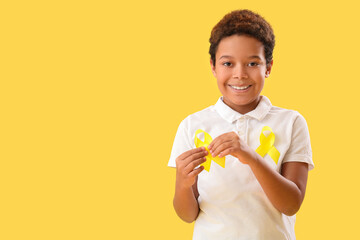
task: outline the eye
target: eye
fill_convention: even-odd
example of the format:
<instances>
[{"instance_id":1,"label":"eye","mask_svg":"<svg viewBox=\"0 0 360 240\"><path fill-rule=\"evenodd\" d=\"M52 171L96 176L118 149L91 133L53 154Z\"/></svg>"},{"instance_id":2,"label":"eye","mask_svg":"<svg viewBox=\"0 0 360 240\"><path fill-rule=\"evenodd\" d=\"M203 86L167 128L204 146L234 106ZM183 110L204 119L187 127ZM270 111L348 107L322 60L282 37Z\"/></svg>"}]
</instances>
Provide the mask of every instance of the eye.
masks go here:
<instances>
[{"instance_id":1,"label":"eye","mask_svg":"<svg viewBox=\"0 0 360 240\"><path fill-rule=\"evenodd\" d=\"M223 65L229 67L232 65L230 62L224 62Z\"/></svg>"},{"instance_id":2,"label":"eye","mask_svg":"<svg viewBox=\"0 0 360 240\"><path fill-rule=\"evenodd\" d=\"M251 67L259 66L261 64L259 64L255 62L251 62L247 65Z\"/></svg>"}]
</instances>

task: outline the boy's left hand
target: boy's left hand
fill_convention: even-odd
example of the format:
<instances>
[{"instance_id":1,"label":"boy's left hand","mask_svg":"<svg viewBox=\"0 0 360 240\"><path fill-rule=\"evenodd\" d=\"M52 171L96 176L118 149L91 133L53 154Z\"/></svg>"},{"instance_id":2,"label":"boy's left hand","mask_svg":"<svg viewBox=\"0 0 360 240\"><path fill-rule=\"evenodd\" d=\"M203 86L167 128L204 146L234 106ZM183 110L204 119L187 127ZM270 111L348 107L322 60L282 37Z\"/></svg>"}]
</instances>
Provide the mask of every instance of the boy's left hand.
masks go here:
<instances>
[{"instance_id":1,"label":"boy's left hand","mask_svg":"<svg viewBox=\"0 0 360 240\"><path fill-rule=\"evenodd\" d=\"M217 137L209 144L208 149L210 150L210 154L214 157L218 156L223 157L227 155L231 155L239 159L242 163L247 164L256 159L258 154L252 149L242 140L240 138L235 132L228 132Z\"/></svg>"}]
</instances>

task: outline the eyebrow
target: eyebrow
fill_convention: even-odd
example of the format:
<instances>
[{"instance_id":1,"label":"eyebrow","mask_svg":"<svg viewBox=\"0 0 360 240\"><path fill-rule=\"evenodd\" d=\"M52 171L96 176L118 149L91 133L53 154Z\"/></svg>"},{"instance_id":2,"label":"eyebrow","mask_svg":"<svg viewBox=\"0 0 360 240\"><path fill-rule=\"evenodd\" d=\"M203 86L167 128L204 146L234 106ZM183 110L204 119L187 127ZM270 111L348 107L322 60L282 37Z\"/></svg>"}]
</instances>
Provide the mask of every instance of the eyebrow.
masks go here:
<instances>
[{"instance_id":1,"label":"eyebrow","mask_svg":"<svg viewBox=\"0 0 360 240\"><path fill-rule=\"evenodd\" d=\"M254 58L261 60L261 58L259 56L255 55L254 56L250 56L249 59Z\"/></svg>"},{"instance_id":2,"label":"eyebrow","mask_svg":"<svg viewBox=\"0 0 360 240\"><path fill-rule=\"evenodd\" d=\"M220 57L219 60L222 58L231 58L233 57L228 55L224 55Z\"/></svg>"},{"instance_id":3,"label":"eyebrow","mask_svg":"<svg viewBox=\"0 0 360 240\"><path fill-rule=\"evenodd\" d=\"M258 56L256 55L254 55L247 58L251 59L255 58L260 60L262 59ZM233 57L228 55L224 55L220 57L219 60L223 58L233 58Z\"/></svg>"}]
</instances>

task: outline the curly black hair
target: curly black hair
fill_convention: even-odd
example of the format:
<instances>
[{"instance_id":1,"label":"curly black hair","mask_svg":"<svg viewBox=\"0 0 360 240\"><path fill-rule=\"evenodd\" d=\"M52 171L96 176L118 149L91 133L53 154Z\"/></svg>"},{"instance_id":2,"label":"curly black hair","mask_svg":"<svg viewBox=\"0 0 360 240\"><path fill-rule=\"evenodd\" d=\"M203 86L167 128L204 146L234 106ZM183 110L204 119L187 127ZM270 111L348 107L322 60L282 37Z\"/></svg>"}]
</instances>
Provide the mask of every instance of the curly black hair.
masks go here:
<instances>
[{"instance_id":1,"label":"curly black hair","mask_svg":"<svg viewBox=\"0 0 360 240\"><path fill-rule=\"evenodd\" d=\"M215 56L218 46L220 42L223 38L228 37L235 34L238 35L247 35L256 39L262 43L264 47L265 54L266 64L268 64L272 61L273 57L273 51L275 44L275 37L271 25L262 17L256 13L246 9L244 10L236 10L229 13L224 16L214 27L211 32L211 35L209 40L210 44L209 54L210 54L214 67L215 65Z\"/></svg>"}]
</instances>

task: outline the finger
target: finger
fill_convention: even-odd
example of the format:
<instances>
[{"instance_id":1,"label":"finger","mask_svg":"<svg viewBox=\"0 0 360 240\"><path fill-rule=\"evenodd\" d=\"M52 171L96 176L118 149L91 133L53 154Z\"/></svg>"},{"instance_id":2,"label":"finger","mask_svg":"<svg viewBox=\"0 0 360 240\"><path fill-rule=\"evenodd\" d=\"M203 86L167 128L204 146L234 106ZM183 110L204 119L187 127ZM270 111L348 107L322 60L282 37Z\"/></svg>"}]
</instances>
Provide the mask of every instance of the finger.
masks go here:
<instances>
[{"instance_id":1,"label":"finger","mask_svg":"<svg viewBox=\"0 0 360 240\"><path fill-rule=\"evenodd\" d=\"M232 140L231 139L227 139L220 142L220 141L216 143L215 144L210 151L211 156L215 157L216 156L224 149L224 146L229 146L227 145L232 143Z\"/></svg>"},{"instance_id":2,"label":"finger","mask_svg":"<svg viewBox=\"0 0 360 240\"><path fill-rule=\"evenodd\" d=\"M183 171L186 166L193 161L196 160L200 159L208 155L208 152L205 150L204 150L200 152L197 152L191 155L184 159L179 158L177 160L176 158L176 163L180 171ZM188 171L190 171L189 169Z\"/></svg>"},{"instance_id":3,"label":"finger","mask_svg":"<svg viewBox=\"0 0 360 240\"><path fill-rule=\"evenodd\" d=\"M216 141L220 141L218 140L223 136L221 135L212 140L212 142L208 145L208 149L210 150L213 149L214 145L218 142Z\"/></svg>"},{"instance_id":4,"label":"finger","mask_svg":"<svg viewBox=\"0 0 360 240\"><path fill-rule=\"evenodd\" d=\"M197 159L189 163L184 169L184 171L188 173L192 171L198 166L206 161L206 158L204 157Z\"/></svg>"},{"instance_id":5,"label":"finger","mask_svg":"<svg viewBox=\"0 0 360 240\"><path fill-rule=\"evenodd\" d=\"M232 141L226 141L228 142L224 142L219 145L215 148L213 150L211 153L212 156L215 157L221 153L222 152L231 147L232 147Z\"/></svg>"},{"instance_id":6,"label":"finger","mask_svg":"<svg viewBox=\"0 0 360 240\"><path fill-rule=\"evenodd\" d=\"M190 156L183 160L183 164L186 166L190 164L190 163L194 161L202 158L206 156L207 154L208 156L208 152L207 151L203 151L203 152L196 153Z\"/></svg>"},{"instance_id":7,"label":"finger","mask_svg":"<svg viewBox=\"0 0 360 240\"><path fill-rule=\"evenodd\" d=\"M187 151L178 156L178 159L183 160L192 155L196 153L198 153L204 151L205 151L205 147L198 147L200 148L195 148Z\"/></svg>"},{"instance_id":8,"label":"finger","mask_svg":"<svg viewBox=\"0 0 360 240\"><path fill-rule=\"evenodd\" d=\"M211 150L215 150L213 149L217 147L217 146L223 142L229 141L232 139L227 135L230 133L227 133L223 134L217 137L210 143L208 147L210 151Z\"/></svg>"},{"instance_id":9,"label":"finger","mask_svg":"<svg viewBox=\"0 0 360 240\"><path fill-rule=\"evenodd\" d=\"M234 149L235 148L232 147L228 148L223 151L219 153L218 157L222 158L223 157L229 155L231 155L233 153Z\"/></svg>"},{"instance_id":10,"label":"finger","mask_svg":"<svg viewBox=\"0 0 360 240\"><path fill-rule=\"evenodd\" d=\"M191 172L189 173L189 177L195 177L201 172L204 170L204 166L200 166L199 168L195 169Z\"/></svg>"}]
</instances>

